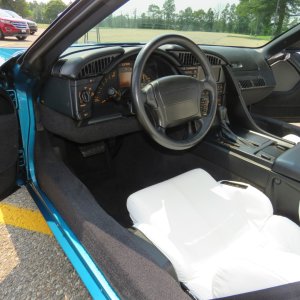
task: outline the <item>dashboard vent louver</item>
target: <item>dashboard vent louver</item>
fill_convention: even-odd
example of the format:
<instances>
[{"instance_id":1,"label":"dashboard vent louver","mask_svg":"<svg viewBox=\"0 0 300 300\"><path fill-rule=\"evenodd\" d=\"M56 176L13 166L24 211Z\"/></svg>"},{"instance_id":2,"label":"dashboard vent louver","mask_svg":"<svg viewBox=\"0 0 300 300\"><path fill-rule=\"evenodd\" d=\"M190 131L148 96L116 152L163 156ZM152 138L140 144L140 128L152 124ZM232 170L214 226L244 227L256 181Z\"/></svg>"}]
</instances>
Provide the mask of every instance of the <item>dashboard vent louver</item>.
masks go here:
<instances>
[{"instance_id":1,"label":"dashboard vent louver","mask_svg":"<svg viewBox=\"0 0 300 300\"><path fill-rule=\"evenodd\" d=\"M193 53L187 52L179 52L178 57L180 61L183 65L188 66L199 65L199 61L194 57L195 56L191 54Z\"/></svg>"},{"instance_id":2,"label":"dashboard vent louver","mask_svg":"<svg viewBox=\"0 0 300 300\"><path fill-rule=\"evenodd\" d=\"M251 80L240 80L239 83L241 88L243 89L252 88L253 86Z\"/></svg>"},{"instance_id":3,"label":"dashboard vent louver","mask_svg":"<svg viewBox=\"0 0 300 300\"><path fill-rule=\"evenodd\" d=\"M105 57L99 58L92 61L91 61L83 66L78 76L80 79L87 78L99 75L100 74L104 71L107 66L109 66L115 57L116 56L107 56Z\"/></svg>"},{"instance_id":4,"label":"dashboard vent louver","mask_svg":"<svg viewBox=\"0 0 300 300\"><path fill-rule=\"evenodd\" d=\"M206 54L206 55L208 59L212 66L213 65L220 65L222 64L222 60L219 58L215 56Z\"/></svg>"},{"instance_id":5,"label":"dashboard vent louver","mask_svg":"<svg viewBox=\"0 0 300 300\"><path fill-rule=\"evenodd\" d=\"M200 64L199 62L192 53L188 52L178 52L178 57L183 66L189 66L198 65ZM211 65L220 65L222 64L222 60L214 55L206 54L207 57Z\"/></svg>"},{"instance_id":6,"label":"dashboard vent louver","mask_svg":"<svg viewBox=\"0 0 300 300\"><path fill-rule=\"evenodd\" d=\"M260 78L252 80L254 86L257 87L262 87L266 86L265 80L263 78Z\"/></svg>"},{"instance_id":7,"label":"dashboard vent louver","mask_svg":"<svg viewBox=\"0 0 300 300\"><path fill-rule=\"evenodd\" d=\"M239 84L242 89L247 89L259 87L263 87L266 86L265 80L262 78L256 78L258 79L254 79L250 80L251 79L245 80L239 80Z\"/></svg>"}]
</instances>

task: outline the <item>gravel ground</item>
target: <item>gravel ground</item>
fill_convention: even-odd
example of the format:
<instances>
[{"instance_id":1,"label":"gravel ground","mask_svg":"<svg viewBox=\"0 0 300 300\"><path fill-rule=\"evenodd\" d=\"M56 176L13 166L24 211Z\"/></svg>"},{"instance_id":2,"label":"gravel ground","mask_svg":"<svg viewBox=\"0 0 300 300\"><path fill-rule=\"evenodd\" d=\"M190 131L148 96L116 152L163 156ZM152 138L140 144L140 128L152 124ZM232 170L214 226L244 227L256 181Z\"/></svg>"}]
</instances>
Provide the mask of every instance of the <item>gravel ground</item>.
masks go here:
<instances>
[{"instance_id":1,"label":"gravel ground","mask_svg":"<svg viewBox=\"0 0 300 300\"><path fill-rule=\"evenodd\" d=\"M40 233L35 232L4 224L0 224L0 299L91 299L86 289L70 263L57 243L54 237ZM36 206L25 188L22 188L6 199L4 201L15 206L37 210Z\"/></svg>"},{"instance_id":2,"label":"gravel ground","mask_svg":"<svg viewBox=\"0 0 300 300\"><path fill-rule=\"evenodd\" d=\"M38 209L35 203L27 191L27 189L23 187L19 189L11 195L2 201L2 203L12 204L13 205L22 208L26 208L34 210L38 210Z\"/></svg>"},{"instance_id":3,"label":"gravel ground","mask_svg":"<svg viewBox=\"0 0 300 300\"><path fill-rule=\"evenodd\" d=\"M11 47L24 48L22 47L27 48L41 35L44 30L45 29L38 29L38 31L33 35L29 35L26 40L22 40L20 41L16 39L18 38L12 37L7 37L3 40L0 40L0 47L6 47L10 48Z\"/></svg>"}]
</instances>

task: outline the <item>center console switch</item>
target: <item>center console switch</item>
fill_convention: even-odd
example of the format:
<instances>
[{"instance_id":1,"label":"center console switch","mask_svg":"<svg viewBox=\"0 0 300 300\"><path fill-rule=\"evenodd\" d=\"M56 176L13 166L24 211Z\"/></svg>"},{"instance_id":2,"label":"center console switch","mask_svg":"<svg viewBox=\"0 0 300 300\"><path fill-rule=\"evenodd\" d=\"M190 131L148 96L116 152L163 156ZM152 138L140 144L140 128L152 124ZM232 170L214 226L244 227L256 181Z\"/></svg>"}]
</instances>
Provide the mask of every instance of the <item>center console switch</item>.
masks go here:
<instances>
[{"instance_id":1,"label":"center console switch","mask_svg":"<svg viewBox=\"0 0 300 300\"><path fill-rule=\"evenodd\" d=\"M292 148L286 151L278 157L276 159L273 165L272 170L275 172L280 174L298 181L300 181L300 143L298 144Z\"/></svg>"}]
</instances>

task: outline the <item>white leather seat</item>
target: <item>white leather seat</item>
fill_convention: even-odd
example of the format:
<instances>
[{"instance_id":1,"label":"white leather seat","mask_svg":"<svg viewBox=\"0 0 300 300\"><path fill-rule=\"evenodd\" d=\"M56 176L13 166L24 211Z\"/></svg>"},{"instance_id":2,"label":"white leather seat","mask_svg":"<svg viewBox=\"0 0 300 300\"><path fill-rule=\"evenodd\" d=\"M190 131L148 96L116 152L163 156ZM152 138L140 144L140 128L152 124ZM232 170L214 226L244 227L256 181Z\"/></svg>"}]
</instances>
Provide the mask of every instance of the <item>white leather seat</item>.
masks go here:
<instances>
[{"instance_id":1,"label":"white leather seat","mask_svg":"<svg viewBox=\"0 0 300 300\"><path fill-rule=\"evenodd\" d=\"M134 193L128 198L127 207L135 227L141 231L169 258L175 269L179 280L185 284L193 295L200 299L208 299L222 297L275 286L291 282L300 281L300 231L298 226L286 218L273 215L273 210L270 201L263 193L251 186L246 185L242 188L216 182L208 173L201 169L195 169L184 174Z\"/></svg>"},{"instance_id":2,"label":"white leather seat","mask_svg":"<svg viewBox=\"0 0 300 300\"><path fill-rule=\"evenodd\" d=\"M296 143L296 144L300 142L300 137L294 134L289 134L285 136L282 138L292 142Z\"/></svg>"}]
</instances>

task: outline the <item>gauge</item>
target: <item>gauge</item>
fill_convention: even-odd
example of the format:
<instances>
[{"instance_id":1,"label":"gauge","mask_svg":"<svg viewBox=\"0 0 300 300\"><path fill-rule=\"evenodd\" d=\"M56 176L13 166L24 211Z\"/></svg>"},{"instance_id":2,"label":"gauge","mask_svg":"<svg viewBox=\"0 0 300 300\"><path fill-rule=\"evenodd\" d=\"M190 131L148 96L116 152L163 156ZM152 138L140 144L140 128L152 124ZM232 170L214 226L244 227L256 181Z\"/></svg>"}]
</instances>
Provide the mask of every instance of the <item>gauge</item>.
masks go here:
<instances>
[{"instance_id":1,"label":"gauge","mask_svg":"<svg viewBox=\"0 0 300 300\"><path fill-rule=\"evenodd\" d=\"M109 74L105 75L99 84L96 91L93 100L94 104L95 103L103 104L111 100L114 96L114 95L118 94L118 85L117 70L112 70Z\"/></svg>"},{"instance_id":2,"label":"gauge","mask_svg":"<svg viewBox=\"0 0 300 300\"><path fill-rule=\"evenodd\" d=\"M129 88L131 85L132 70L133 66L133 62L124 62L120 64L118 69L119 71L119 84L120 88Z\"/></svg>"},{"instance_id":3,"label":"gauge","mask_svg":"<svg viewBox=\"0 0 300 300\"><path fill-rule=\"evenodd\" d=\"M96 90L93 100L94 104L105 104L109 102L119 103L118 102L125 104L129 102L131 98L130 89L131 85L132 71L134 62L131 60L129 61L125 61L121 63L114 69L103 77ZM142 75L141 83L141 87L144 88L148 84L157 78L156 64L152 63L146 64L146 66Z\"/></svg>"},{"instance_id":4,"label":"gauge","mask_svg":"<svg viewBox=\"0 0 300 300\"><path fill-rule=\"evenodd\" d=\"M119 87L122 88L130 88L131 86L131 82L133 65L133 61L127 61L129 62L124 62L120 64L118 69L119 71ZM152 81L156 79L156 76L153 76L154 73L152 69L153 66L149 67L146 66L145 70L142 75L141 84L142 88Z\"/></svg>"},{"instance_id":5,"label":"gauge","mask_svg":"<svg viewBox=\"0 0 300 300\"><path fill-rule=\"evenodd\" d=\"M157 64L154 62L150 60L146 65L143 72L142 76L141 85L142 89L144 87L151 82L157 79L158 79Z\"/></svg>"}]
</instances>

